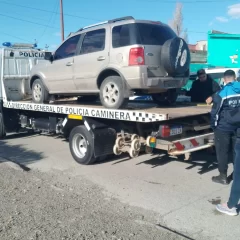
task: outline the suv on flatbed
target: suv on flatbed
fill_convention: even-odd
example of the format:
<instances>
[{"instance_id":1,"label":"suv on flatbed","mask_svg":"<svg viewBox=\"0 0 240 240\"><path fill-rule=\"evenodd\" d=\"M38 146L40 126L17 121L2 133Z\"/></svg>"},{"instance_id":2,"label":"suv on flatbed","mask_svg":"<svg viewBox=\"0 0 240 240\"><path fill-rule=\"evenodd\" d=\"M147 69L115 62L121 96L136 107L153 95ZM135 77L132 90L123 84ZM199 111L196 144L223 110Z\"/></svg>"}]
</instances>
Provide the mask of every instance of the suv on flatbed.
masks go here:
<instances>
[{"instance_id":1,"label":"suv on flatbed","mask_svg":"<svg viewBox=\"0 0 240 240\"><path fill-rule=\"evenodd\" d=\"M129 97L135 94L150 94L155 102L159 104L176 102L177 94L177 90L185 85L189 77L190 55L188 46L184 40L176 36L173 30L167 25L159 22L136 20L132 17L126 17L115 19L83 28L72 34L64 41L54 53L49 53L44 56L47 61L35 66L32 70L30 80L30 86L32 90L32 98L35 103L40 103L47 102L50 96L83 96L83 99L92 101L96 99L100 96L100 100L103 106L115 109L124 108L127 104Z\"/></svg>"}]
</instances>

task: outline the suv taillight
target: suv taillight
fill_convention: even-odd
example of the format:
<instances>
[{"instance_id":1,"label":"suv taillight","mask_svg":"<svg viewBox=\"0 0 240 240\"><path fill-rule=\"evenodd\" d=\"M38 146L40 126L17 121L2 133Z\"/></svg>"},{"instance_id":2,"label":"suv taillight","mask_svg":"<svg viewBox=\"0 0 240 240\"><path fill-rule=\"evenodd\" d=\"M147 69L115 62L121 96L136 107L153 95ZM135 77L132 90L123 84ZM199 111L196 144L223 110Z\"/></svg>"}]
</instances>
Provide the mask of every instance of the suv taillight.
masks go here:
<instances>
[{"instance_id":1,"label":"suv taillight","mask_svg":"<svg viewBox=\"0 0 240 240\"><path fill-rule=\"evenodd\" d=\"M141 47L135 47L137 48L132 48L130 49L129 58L129 66L138 65L143 65L145 64L144 53L144 49Z\"/></svg>"}]
</instances>

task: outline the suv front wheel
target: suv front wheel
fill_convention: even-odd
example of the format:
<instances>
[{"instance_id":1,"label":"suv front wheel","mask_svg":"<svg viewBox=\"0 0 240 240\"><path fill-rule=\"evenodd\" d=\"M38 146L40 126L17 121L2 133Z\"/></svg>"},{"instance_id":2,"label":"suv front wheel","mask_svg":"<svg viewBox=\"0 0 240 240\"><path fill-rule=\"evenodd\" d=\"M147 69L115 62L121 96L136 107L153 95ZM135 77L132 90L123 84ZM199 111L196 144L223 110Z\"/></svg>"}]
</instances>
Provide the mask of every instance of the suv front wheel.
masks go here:
<instances>
[{"instance_id":1,"label":"suv front wheel","mask_svg":"<svg viewBox=\"0 0 240 240\"><path fill-rule=\"evenodd\" d=\"M34 80L34 81L32 85L32 99L34 103L46 103L48 100L48 93L43 84L41 79L38 79Z\"/></svg>"},{"instance_id":2,"label":"suv front wheel","mask_svg":"<svg viewBox=\"0 0 240 240\"><path fill-rule=\"evenodd\" d=\"M108 76L102 83L100 89L100 100L103 106L110 109L120 109L126 107L128 102L128 98L124 98L124 85L122 80L120 76Z\"/></svg>"},{"instance_id":3,"label":"suv front wheel","mask_svg":"<svg viewBox=\"0 0 240 240\"><path fill-rule=\"evenodd\" d=\"M169 90L163 93L152 94L152 96L153 102L161 106L162 105L167 105L167 106L175 104L176 101L178 97L178 94L176 89L169 89Z\"/></svg>"}]
</instances>

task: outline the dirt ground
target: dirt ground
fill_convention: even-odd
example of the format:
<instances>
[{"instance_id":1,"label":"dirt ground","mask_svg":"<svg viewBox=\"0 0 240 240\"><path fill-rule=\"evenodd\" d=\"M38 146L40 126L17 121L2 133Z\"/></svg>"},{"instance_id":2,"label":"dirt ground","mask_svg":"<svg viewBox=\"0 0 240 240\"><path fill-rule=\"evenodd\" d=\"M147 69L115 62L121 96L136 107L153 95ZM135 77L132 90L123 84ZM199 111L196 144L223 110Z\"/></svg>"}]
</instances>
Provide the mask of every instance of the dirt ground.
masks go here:
<instances>
[{"instance_id":1,"label":"dirt ground","mask_svg":"<svg viewBox=\"0 0 240 240\"><path fill-rule=\"evenodd\" d=\"M55 171L44 173L26 168L23 169L14 163L8 162L1 162L0 168L0 240L22 240L75 239L79 239L83 240L90 239L128 239L135 240L166 239L171 240L176 239L187 239L157 226L151 212L139 208L131 207L118 201L110 196L106 197L102 192L101 188L82 177L71 177L61 172Z\"/></svg>"}]
</instances>

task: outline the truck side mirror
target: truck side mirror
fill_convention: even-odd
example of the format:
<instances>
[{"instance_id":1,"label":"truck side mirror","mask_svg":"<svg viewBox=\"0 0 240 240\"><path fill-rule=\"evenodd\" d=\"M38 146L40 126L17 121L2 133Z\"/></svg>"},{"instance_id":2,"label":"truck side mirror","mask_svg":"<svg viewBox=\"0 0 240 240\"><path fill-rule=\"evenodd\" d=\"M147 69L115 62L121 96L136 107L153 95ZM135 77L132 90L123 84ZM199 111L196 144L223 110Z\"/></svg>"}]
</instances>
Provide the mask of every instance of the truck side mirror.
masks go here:
<instances>
[{"instance_id":1,"label":"truck side mirror","mask_svg":"<svg viewBox=\"0 0 240 240\"><path fill-rule=\"evenodd\" d=\"M49 61L52 62L53 61L53 57L52 52L45 52L45 54L44 59Z\"/></svg>"}]
</instances>

